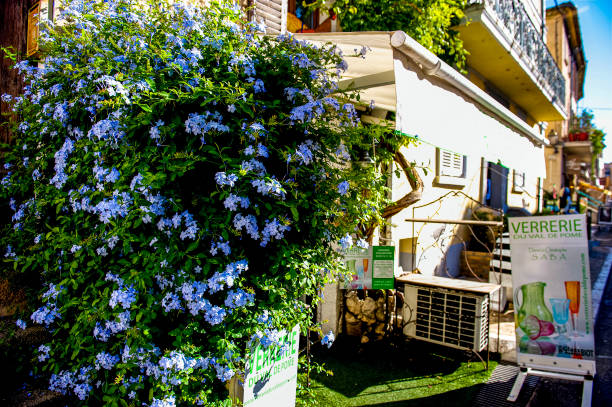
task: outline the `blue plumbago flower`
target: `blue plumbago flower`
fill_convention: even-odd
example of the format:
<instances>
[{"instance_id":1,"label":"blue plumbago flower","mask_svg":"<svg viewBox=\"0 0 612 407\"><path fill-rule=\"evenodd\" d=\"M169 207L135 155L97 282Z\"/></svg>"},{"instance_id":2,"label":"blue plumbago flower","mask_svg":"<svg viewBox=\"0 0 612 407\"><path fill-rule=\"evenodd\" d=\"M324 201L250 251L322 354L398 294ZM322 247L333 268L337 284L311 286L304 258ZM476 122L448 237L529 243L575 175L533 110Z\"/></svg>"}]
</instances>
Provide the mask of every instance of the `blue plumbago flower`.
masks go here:
<instances>
[{"instance_id":1,"label":"blue plumbago flower","mask_svg":"<svg viewBox=\"0 0 612 407\"><path fill-rule=\"evenodd\" d=\"M234 282L239 276L241 272L247 270L248 266L246 260L240 260L242 261L235 262L228 264L223 272L216 272L208 281L208 287L211 293L215 293L222 290L225 286L229 287L233 286Z\"/></svg>"},{"instance_id":2,"label":"blue plumbago flower","mask_svg":"<svg viewBox=\"0 0 612 407\"><path fill-rule=\"evenodd\" d=\"M17 327L23 330L25 330L27 326L26 322L20 319L19 318L16 322Z\"/></svg>"},{"instance_id":3,"label":"blue plumbago flower","mask_svg":"<svg viewBox=\"0 0 612 407\"><path fill-rule=\"evenodd\" d=\"M311 148L313 146L313 142L311 140L307 140L305 143L301 143L296 149L295 156L301 164L306 165L310 164L314 158Z\"/></svg>"},{"instance_id":4,"label":"blue plumbago flower","mask_svg":"<svg viewBox=\"0 0 612 407\"><path fill-rule=\"evenodd\" d=\"M273 219L272 221L266 220L266 223L261 233L262 239L260 245L264 248L271 239L275 239L279 240L284 237L284 232L289 231L291 228L288 226L280 223L277 219Z\"/></svg>"},{"instance_id":5,"label":"blue plumbago flower","mask_svg":"<svg viewBox=\"0 0 612 407\"><path fill-rule=\"evenodd\" d=\"M247 161L242 161L241 166L242 171L247 172L253 171L256 175L260 176L264 176L267 172L265 166L259 161L253 158L251 158L251 159Z\"/></svg>"},{"instance_id":6,"label":"blue plumbago flower","mask_svg":"<svg viewBox=\"0 0 612 407\"><path fill-rule=\"evenodd\" d=\"M267 328L262 331L258 331L251 337L250 342L252 344L255 342L259 342L263 348L267 348L271 346L282 346L282 341L286 334L286 330L280 330L269 328Z\"/></svg>"},{"instance_id":7,"label":"blue plumbago flower","mask_svg":"<svg viewBox=\"0 0 612 407\"><path fill-rule=\"evenodd\" d=\"M35 323L42 324L46 325L47 327L52 323L53 323L55 319L59 317L59 312L58 314L55 304L50 305L41 307L33 313L32 312L31 318Z\"/></svg>"},{"instance_id":8,"label":"blue plumbago flower","mask_svg":"<svg viewBox=\"0 0 612 407\"><path fill-rule=\"evenodd\" d=\"M91 366L82 367L78 372L78 374L74 372L62 371L56 374L52 374L50 379L49 390L50 390L66 395L71 389L75 394L81 400L85 400L91 390L91 386L89 384L89 373L92 368Z\"/></svg>"},{"instance_id":9,"label":"blue plumbago flower","mask_svg":"<svg viewBox=\"0 0 612 407\"><path fill-rule=\"evenodd\" d=\"M175 400L175 396L168 396L163 399L159 399L153 398L153 400L150 406L151 407L176 407Z\"/></svg>"},{"instance_id":10,"label":"blue plumbago flower","mask_svg":"<svg viewBox=\"0 0 612 407\"><path fill-rule=\"evenodd\" d=\"M228 105L227 110L230 113L234 113L236 110L236 108L234 104L230 104L232 105Z\"/></svg>"},{"instance_id":11,"label":"blue plumbago flower","mask_svg":"<svg viewBox=\"0 0 612 407\"><path fill-rule=\"evenodd\" d=\"M42 298L47 301L51 299L55 300L60 292L61 291L61 287L57 287L55 284L51 283L50 282L48 290L43 294Z\"/></svg>"},{"instance_id":12,"label":"blue plumbago flower","mask_svg":"<svg viewBox=\"0 0 612 407\"><path fill-rule=\"evenodd\" d=\"M245 209L249 207L250 203L249 199L246 197L240 197L236 195L230 193L228 197L224 200L224 206L225 208L230 210L231 211L236 211L238 208L239 204L241 208Z\"/></svg>"},{"instance_id":13,"label":"blue plumbago flower","mask_svg":"<svg viewBox=\"0 0 612 407\"><path fill-rule=\"evenodd\" d=\"M185 131L189 134L199 135L203 136L211 131L224 132L229 132L230 130L228 126L221 124L222 116L217 112L212 113L207 110L205 113L200 115L195 113L190 113L187 120L185 122ZM203 144L205 143L204 137L200 137Z\"/></svg>"},{"instance_id":14,"label":"blue plumbago flower","mask_svg":"<svg viewBox=\"0 0 612 407\"><path fill-rule=\"evenodd\" d=\"M250 215L243 216L240 212L234 217L233 224L236 230L240 231L244 228L249 235L250 235L252 239L259 239L259 233L256 219L254 215Z\"/></svg>"},{"instance_id":15,"label":"blue plumbago flower","mask_svg":"<svg viewBox=\"0 0 612 407\"><path fill-rule=\"evenodd\" d=\"M329 349L331 347L335 339L335 337L334 333L330 330L327 335L326 335L322 338L321 343L322 345L326 345Z\"/></svg>"},{"instance_id":16,"label":"blue plumbago flower","mask_svg":"<svg viewBox=\"0 0 612 407\"><path fill-rule=\"evenodd\" d=\"M192 239L192 240L196 238L196 235L199 229L196 221L192 218L194 217L185 210L181 215L184 221L186 229L182 231L180 235L180 239L183 240L186 238Z\"/></svg>"},{"instance_id":17,"label":"blue plumbago flower","mask_svg":"<svg viewBox=\"0 0 612 407\"><path fill-rule=\"evenodd\" d=\"M224 172L217 172L215 175L215 180L218 185L222 186L227 185L231 187L233 187L238 179L238 177L234 174L227 174Z\"/></svg>"},{"instance_id":18,"label":"blue plumbago flower","mask_svg":"<svg viewBox=\"0 0 612 407\"><path fill-rule=\"evenodd\" d=\"M227 313L225 309L215 305L214 306L207 308L205 311L204 319L211 325L217 325L221 323L224 319Z\"/></svg>"},{"instance_id":19,"label":"blue plumbago flower","mask_svg":"<svg viewBox=\"0 0 612 407\"><path fill-rule=\"evenodd\" d=\"M107 175L106 174L105 181L107 182L114 183L118 180L120 176L120 172L115 168L113 167Z\"/></svg>"},{"instance_id":20,"label":"blue plumbago flower","mask_svg":"<svg viewBox=\"0 0 612 407\"><path fill-rule=\"evenodd\" d=\"M219 364L215 364L215 369L217 373L217 378L223 382L227 382L227 381L231 380L235 373L232 369L226 366L223 366Z\"/></svg>"},{"instance_id":21,"label":"blue plumbago flower","mask_svg":"<svg viewBox=\"0 0 612 407\"><path fill-rule=\"evenodd\" d=\"M257 155L261 157L268 158L269 155L268 150L263 144L259 143L257 146Z\"/></svg>"},{"instance_id":22,"label":"blue plumbago flower","mask_svg":"<svg viewBox=\"0 0 612 407\"><path fill-rule=\"evenodd\" d=\"M218 242L212 242L210 252L214 257L217 253L219 249L220 250L227 256L231 253L231 249L229 243L230 242L224 241L222 237Z\"/></svg>"},{"instance_id":23,"label":"blue plumbago flower","mask_svg":"<svg viewBox=\"0 0 612 407\"><path fill-rule=\"evenodd\" d=\"M261 93L266 92L263 81L260 79L256 79L253 86L254 92L255 93Z\"/></svg>"},{"instance_id":24,"label":"blue plumbago flower","mask_svg":"<svg viewBox=\"0 0 612 407\"><path fill-rule=\"evenodd\" d=\"M137 292L134 288L130 286L131 287L122 287L112 292L111 297L109 301L109 305L114 309L117 305L121 305L125 311L126 310L129 309L132 303L136 301Z\"/></svg>"},{"instance_id":25,"label":"blue plumbago flower","mask_svg":"<svg viewBox=\"0 0 612 407\"><path fill-rule=\"evenodd\" d=\"M2 94L1 99L3 102L8 103L12 100L12 95L8 94L4 93L6 94Z\"/></svg>"},{"instance_id":26,"label":"blue plumbago flower","mask_svg":"<svg viewBox=\"0 0 612 407\"><path fill-rule=\"evenodd\" d=\"M41 176L41 174L39 170L38 169L34 169L33 173L32 171L32 176L33 180L36 180L40 178Z\"/></svg>"},{"instance_id":27,"label":"blue plumbago flower","mask_svg":"<svg viewBox=\"0 0 612 407\"><path fill-rule=\"evenodd\" d=\"M210 304L208 300L204 299L204 295L207 290L207 283L198 281L194 281L190 283L186 282L180 287L180 291L183 297L187 304L187 307L192 315L197 315L201 311L210 308Z\"/></svg>"},{"instance_id":28,"label":"blue plumbago flower","mask_svg":"<svg viewBox=\"0 0 612 407\"><path fill-rule=\"evenodd\" d=\"M96 355L95 368L97 371L101 368L108 370L112 369L120 360L119 356L110 354L105 352L101 352Z\"/></svg>"},{"instance_id":29,"label":"blue plumbago flower","mask_svg":"<svg viewBox=\"0 0 612 407\"><path fill-rule=\"evenodd\" d=\"M109 140L112 145L117 145L119 141L123 138L125 134L122 126L118 120L107 119L103 119L95 123L89 131L88 136L91 140L95 137L99 140Z\"/></svg>"},{"instance_id":30,"label":"blue plumbago flower","mask_svg":"<svg viewBox=\"0 0 612 407\"><path fill-rule=\"evenodd\" d=\"M105 281L111 281L116 283L121 286L122 285L124 284L124 281L120 278L114 274L113 274L109 272L105 274Z\"/></svg>"},{"instance_id":31,"label":"blue plumbago flower","mask_svg":"<svg viewBox=\"0 0 612 407\"><path fill-rule=\"evenodd\" d=\"M119 239L117 236L113 236L108 239L107 244L110 249L113 249L116 245L118 243Z\"/></svg>"},{"instance_id":32,"label":"blue plumbago flower","mask_svg":"<svg viewBox=\"0 0 612 407\"><path fill-rule=\"evenodd\" d=\"M251 156L255 154L255 150L253 146L249 145L244 151L244 154L248 156Z\"/></svg>"},{"instance_id":33,"label":"blue plumbago flower","mask_svg":"<svg viewBox=\"0 0 612 407\"><path fill-rule=\"evenodd\" d=\"M195 364L195 360L190 358L186 358L185 355L180 352L176 351L171 351L168 355L161 357L158 363L161 368L167 370L174 370L181 371L191 367Z\"/></svg>"},{"instance_id":34,"label":"blue plumbago flower","mask_svg":"<svg viewBox=\"0 0 612 407\"><path fill-rule=\"evenodd\" d=\"M129 327L129 323L131 319L131 315L129 311L124 311L118 315L118 320L107 321L103 324L97 322L93 332L93 336L97 339L105 343L113 333L114 334L127 330Z\"/></svg>"},{"instance_id":35,"label":"blue plumbago flower","mask_svg":"<svg viewBox=\"0 0 612 407\"><path fill-rule=\"evenodd\" d=\"M350 188L350 185L348 181L341 181L337 186L337 187L339 194L343 196L347 194Z\"/></svg>"},{"instance_id":36,"label":"blue plumbago flower","mask_svg":"<svg viewBox=\"0 0 612 407\"><path fill-rule=\"evenodd\" d=\"M345 143L340 143L340 144L337 149L336 148L335 155L339 158L348 161L352 160L351 159L350 155L347 148L344 144Z\"/></svg>"},{"instance_id":37,"label":"blue plumbago flower","mask_svg":"<svg viewBox=\"0 0 612 407\"><path fill-rule=\"evenodd\" d=\"M297 53L299 54L296 54L291 57L292 63L300 68L308 68L314 65L312 61L310 60L306 54L302 53Z\"/></svg>"},{"instance_id":38,"label":"blue plumbago flower","mask_svg":"<svg viewBox=\"0 0 612 407\"><path fill-rule=\"evenodd\" d=\"M167 293L162 300L162 308L163 306L165 312L170 312L174 310L183 310L183 307L181 305L179 296L173 293Z\"/></svg>"},{"instance_id":39,"label":"blue plumbago flower","mask_svg":"<svg viewBox=\"0 0 612 407\"><path fill-rule=\"evenodd\" d=\"M166 198L162 196L158 193L157 195L147 195L146 199L151 203L148 209L153 214L158 216L162 216L165 214L165 210L164 205L166 201Z\"/></svg>"},{"instance_id":40,"label":"blue plumbago flower","mask_svg":"<svg viewBox=\"0 0 612 407\"><path fill-rule=\"evenodd\" d=\"M357 246L364 249L368 249L369 247L369 245L367 241L362 238L360 238L356 243Z\"/></svg>"},{"instance_id":41,"label":"blue plumbago flower","mask_svg":"<svg viewBox=\"0 0 612 407\"><path fill-rule=\"evenodd\" d=\"M96 252L99 256L104 257L108 255L108 252L106 247L104 246L102 246L98 248L97 247Z\"/></svg>"},{"instance_id":42,"label":"blue plumbago flower","mask_svg":"<svg viewBox=\"0 0 612 407\"><path fill-rule=\"evenodd\" d=\"M69 154L73 152L74 148L74 144L72 140L68 138L66 138L63 145L55 154L55 169L56 173L50 181L57 189L61 189L67 180L67 176L64 172Z\"/></svg>"},{"instance_id":43,"label":"blue plumbago flower","mask_svg":"<svg viewBox=\"0 0 612 407\"><path fill-rule=\"evenodd\" d=\"M80 250L83 247L79 245L73 245L70 250L73 254Z\"/></svg>"},{"instance_id":44,"label":"blue plumbago flower","mask_svg":"<svg viewBox=\"0 0 612 407\"><path fill-rule=\"evenodd\" d=\"M29 157L23 157L22 163L23 161L23 166L27 168L29 164Z\"/></svg>"},{"instance_id":45,"label":"blue plumbago flower","mask_svg":"<svg viewBox=\"0 0 612 407\"><path fill-rule=\"evenodd\" d=\"M342 248L343 249L347 249L353 246L353 241L351 236L347 233L345 236L340 239L339 243Z\"/></svg>"},{"instance_id":46,"label":"blue plumbago flower","mask_svg":"<svg viewBox=\"0 0 612 407\"><path fill-rule=\"evenodd\" d=\"M41 363L49 358L50 347L46 345L40 345L38 348L39 356L38 354L38 359Z\"/></svg>"},{"instance_id":47,"label":"blue plumbago flower","mask_svg":"<svg viewBox=\"0 0 612 407\"><path fill-rule=\"evenodd\" d=\"M97 204L96 206L91 208L91 211L99 215L99 219L104 223L109 223L111 219L118 217L124 217L128 214L128 209L132 202L131 196L125 192L121 193L114 191L112 199L104 199Z\"/></svg>"},{"instance_id":48,"label":"blue plumbago flower","mask_svg":"<svg viewBox=\"0 0 612 407\"><path fill-rule=\"evenodd\" d=\"M225 306L231 309L242 307L254 304L254 294L246 292L240 289L236 289L238 290L233 290L229 291L227 297L225 301Z\"/></svg>"},{"instance_id":49,"label":"blue plumbago flower","mask_svg":"<svg viewBox=\"0 0 612 407\"><path fill-rule=\"evenodd\" d=\"M246 133L249 137L251 140L255 140L258 137L267 135L267 131L264 126L260 123L255 123L251 124L247 129L246 127Z\"/></svg>"},{"instance_id":50,"label":"blue plumbago flower","mask_svg":"<svg viewBox=\"0 0 612 407\"><path fill-rule=\"evenodd\" d=\"M64 125L65 125L69 118L68 108L68 104L69 103L66 102L59 104L56 105L53 115L53 118L58 121Z\"/></svg>"},{"instance_id":51,"label":"blue plumbago flower","mask_svg":"<svg viewBox=\"0 0 612 407\"><path fill-rule=\"evenodd\" d=\"M91 385L87 383L80 383L75 386L73 390L75 394L79 399L80 400L85 400L88 396L92 389Z\"/></svg>"},{"instance_id":52,"label":"blue plumbago flower","mask_svg":"<svg viewBox=\"0 0 612 407\"><path fill-rule=\"evenodd\" d=\"M286 192L279 181L274 178L269 178L264 180L262 179L258 179L251 181L252 186L256 188L257 192L265 196L271 195L279 197L284 200Z\"/></svg>"},{"instance_id":53,"label":"blue plumbago flower","mask_svg":"<svg viewBox=\"0 0 612 407\"><path fill-rule=\"evenodd\" d=\"M42 236L40 233L39 235L38 235L34 238L34 242L35 244L39 244L41 240Z\"/></svg>"},{"instance_id":54,"label":"blue plumbago flower","mask_svg":"<svg viewBox=\"0 0 612 407\"><path fill-rule=\"evenodd\" d=\"M271 318L269 312L270 311L264 310L262 314L257 317L257 322L261 324L266 324L271 323Z\"/></svg>"},{"instance_id":55,"label":"blue plumbago flower","mask_svg":"<svg viewBox=\"0 0 612 407\"><path fill-rule=\"evenodd\" d=\"M165 122L161 120L159 120L154 124L156 125L152 126L149 132L150 136L150 138L156 141L160 141L161 137L159 128L166 124L165 123Z\"/></svg>"},{"instance_id":56,"label":"blue plumbago flower","mask_svg":"<svg viewBox=\"0 0 612 407\"><path fill-rule=\"evenodd\" d=\"M1 185L6 188L10 187L11 185L11 178L12 172L9 171L5 177L4 176L0 182L0 186Z\"/></svg>"},{"instance_id":57,"label":"blue plumbago flower","mask_svg":"<svg viewBox=\"0 0 612 407\"><path fill-rule=\"evenodd\" d=\"M140 185L141 185L142 181L145 178L139 173L135 176L134 176L130 184L130 190L134 191L133 190Z\"/></svg>"}]
</instances>

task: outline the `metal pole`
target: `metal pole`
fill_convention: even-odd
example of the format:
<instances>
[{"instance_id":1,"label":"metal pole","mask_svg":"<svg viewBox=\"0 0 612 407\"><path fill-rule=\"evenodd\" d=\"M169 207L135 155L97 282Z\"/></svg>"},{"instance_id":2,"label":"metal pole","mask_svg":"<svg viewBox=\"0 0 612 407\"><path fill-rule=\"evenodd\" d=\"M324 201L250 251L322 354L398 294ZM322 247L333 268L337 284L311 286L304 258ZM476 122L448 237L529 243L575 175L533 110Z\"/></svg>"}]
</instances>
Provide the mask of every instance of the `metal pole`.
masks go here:
<instances>
[{"instance_id":1,"label":"metal pole","mask_svg":"<svg viewBox=\"0 0 612 407\"><path fill-rule=\"evenodd\" d=\"M467 220L445 219L440 219L418 218L409 218L404 220L407 222L418 222L427 223L450 224L471 225L494 226L499 227L503 227L503 222L499 221L483 221Z\"/></svg>"}]
</instances>

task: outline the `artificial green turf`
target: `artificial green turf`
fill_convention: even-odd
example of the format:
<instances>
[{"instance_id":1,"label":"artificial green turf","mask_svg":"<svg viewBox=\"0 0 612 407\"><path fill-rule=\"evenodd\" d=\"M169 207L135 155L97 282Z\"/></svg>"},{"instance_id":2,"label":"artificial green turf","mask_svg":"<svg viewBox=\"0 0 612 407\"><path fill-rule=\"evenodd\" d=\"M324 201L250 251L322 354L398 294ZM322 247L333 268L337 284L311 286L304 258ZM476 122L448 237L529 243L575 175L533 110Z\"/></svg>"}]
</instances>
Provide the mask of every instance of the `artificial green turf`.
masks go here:
<instances>
[{"instance_id":1,"label":"artificial green turf","mask_svg":"<svg viewBox=\"0 0 612 407\"><path fill-rule=\"evenodd\" d=\"M336 343L331 351L315 354L314 359L333 372L333 376L318 375L314 376L311 384L320 406L324 407L363 406L392 407L407 406L471 406L480 386L486 382L497 363L490 361L489 370L485 372L483 363L478 359L470 359L469 354L416 341L412 341L398 346L386 342L364 348L356 344L346 343Z\"/></svg>"}]
</instances>

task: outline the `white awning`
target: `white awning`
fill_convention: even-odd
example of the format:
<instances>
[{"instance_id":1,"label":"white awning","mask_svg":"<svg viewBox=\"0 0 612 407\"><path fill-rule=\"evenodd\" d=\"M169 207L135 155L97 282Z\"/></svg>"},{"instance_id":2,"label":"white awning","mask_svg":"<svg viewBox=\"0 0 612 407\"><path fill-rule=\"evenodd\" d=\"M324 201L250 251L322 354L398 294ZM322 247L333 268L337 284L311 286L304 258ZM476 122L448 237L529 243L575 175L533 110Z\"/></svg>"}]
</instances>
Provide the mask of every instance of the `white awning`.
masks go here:
<instances>
[{"instance_id":1,"label":"white awning","mask_svg":"<svg viewBox=\"0 0 612 407\"><path fill-rule=\"evenodd\" d=\"M361 90L361 101L366 104L373 100L376 107L396 112L396 129L410 135L416 135L423 141L464 155L484 157L491 162L499 162L508 167L528 171L534 176L545 177L545 164L542 146L548 143L538 132L466 78L400 31L396 32L321 33L311 34L296 34L297 38L318 43L331 42L341 49L349 66L341 81L340 86ZM364 45L368 51L365 58L358 55Z\"/></svg>"}]
</instances>

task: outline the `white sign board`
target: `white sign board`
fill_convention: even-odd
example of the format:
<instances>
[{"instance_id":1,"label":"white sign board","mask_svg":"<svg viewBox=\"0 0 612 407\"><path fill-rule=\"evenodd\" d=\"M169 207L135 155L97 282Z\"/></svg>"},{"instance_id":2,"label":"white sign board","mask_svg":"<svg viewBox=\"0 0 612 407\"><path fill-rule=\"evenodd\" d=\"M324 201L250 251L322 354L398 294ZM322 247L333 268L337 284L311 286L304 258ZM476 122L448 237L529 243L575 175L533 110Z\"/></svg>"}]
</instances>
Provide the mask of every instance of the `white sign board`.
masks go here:
<instances>
[{"instance_id":1,"label":"white sign board","mask_svg":"<svg viewBox=\"0 0 612 407\"><path fill-rule=\"evenodd\" d=\"M299 339L300 332L299 325L296 325L293 330L287 333L282 341L287 350L282 352L281 347L271 346L265 349L260 345L254 349L247 364L246 370L247 374L245 378L243 406L252 407L271 407L276 406L295 407L298 363Z\"/></svg>"},{"instance_id":2,"label":"white sign board","mask_svg":"<svg viewBox=\"0 0 612 407\"><path fill-rule=\"evenodd\" d=\"M510 218L509 223L517 348L517 359L519 366L542 370L581 375L595 375L594 327L592 311L588 243L586 235L586 219L584 215L560 215L556 216L522 217Z\"/></svg>"}]
</instances>

